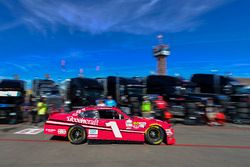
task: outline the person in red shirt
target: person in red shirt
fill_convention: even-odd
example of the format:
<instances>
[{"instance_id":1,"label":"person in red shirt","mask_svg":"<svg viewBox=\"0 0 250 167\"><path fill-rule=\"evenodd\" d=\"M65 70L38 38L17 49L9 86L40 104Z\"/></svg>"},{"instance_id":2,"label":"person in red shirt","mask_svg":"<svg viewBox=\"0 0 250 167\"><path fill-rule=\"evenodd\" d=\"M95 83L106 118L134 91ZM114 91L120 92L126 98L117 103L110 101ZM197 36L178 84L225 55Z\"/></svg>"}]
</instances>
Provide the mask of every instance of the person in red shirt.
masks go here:
<instances>
[{"instance_id":1,"label":"person in red shirt","mask_svg":"<svg viewBox=\"0 0 250 167\"><path fill-rule=\"evenodd\" d=\"M169 120L172 116L170 112L168 112L168 103L165 101L164 100L162 96L158 96L156 101L155 99L154 102L154 107L156 111L155 116L157 119L164 120Z\"/></svg>"},{"instance_id":2,"label":"person in red shirt","mask_svg":"<svg viewBox=\"0 0 250 167\"><path fill-rule=\"evenodd\" d=\"M158 96L158 99L154 101L156 105L157 109L166 109L168 107L168 103L165 101L164 101L162 96Z\"/></svg>"}]
</instances>

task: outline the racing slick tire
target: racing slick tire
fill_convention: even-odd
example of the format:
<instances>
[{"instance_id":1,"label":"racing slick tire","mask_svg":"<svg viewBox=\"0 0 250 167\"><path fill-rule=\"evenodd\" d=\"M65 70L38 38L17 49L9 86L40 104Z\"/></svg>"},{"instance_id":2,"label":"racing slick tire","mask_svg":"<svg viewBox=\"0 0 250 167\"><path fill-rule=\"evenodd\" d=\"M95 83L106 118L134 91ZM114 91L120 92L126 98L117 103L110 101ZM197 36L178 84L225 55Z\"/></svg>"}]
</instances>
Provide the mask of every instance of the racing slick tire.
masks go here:
<instances>
[{"instance_id":1,"label":"racing slick tire","mask_svg":"<svg viewBox=\"0 0 250 167\"><path fill-rule=\"evenodd\" d=\"M145 134L145 138L146 142L147 143L151 145L157 145L161 144L164 140L165 136L165 134L162 128L158 126L152 126L148 128Z\"/></svg>"},{"instance_id":2,"label":"racing slick tire","mask_svg":"<svg viewBox=\"0 0 250 167\"><path fill-rule=\"evenodd\" d=\"M69 141L73 144L81 144L85 142L86 142L87 136L85 129L81 126L77 125L70 127L68 131L68 136L67 134Z\"/></svg>"}]
</instances>

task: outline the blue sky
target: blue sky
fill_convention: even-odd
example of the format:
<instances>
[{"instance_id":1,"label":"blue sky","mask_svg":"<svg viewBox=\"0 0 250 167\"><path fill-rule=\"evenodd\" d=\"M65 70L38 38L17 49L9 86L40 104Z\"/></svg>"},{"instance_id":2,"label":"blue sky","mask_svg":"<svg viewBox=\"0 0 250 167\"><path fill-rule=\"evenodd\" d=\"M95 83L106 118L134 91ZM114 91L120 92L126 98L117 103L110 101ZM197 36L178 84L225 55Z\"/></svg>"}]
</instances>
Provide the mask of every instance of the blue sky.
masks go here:
<instances>
[{"instance_id":1,"label":"blue sky","mask_svg":"<svg viewBox=\"0 0 250 167\"><path fill-rule=\"evenodd\" d=\"M194 73L211 73L211 70L216 70L220 74L231 73L235 76L250 77L250 1L246 0L149 0L50 0L0 0L0 78L10 78L15 74L19 74L21 79L29 81L36 77L41 78L48 72L54 80L76 77L82 67L85 77L101 77L110 75L133 76L146 76L156 71L156 62L152 54L152 46L157 44L156 35L164 34L164 41L171 47L171 54L168 60L168 69L169 75L179 74L187 78ZM63 59L65 66L60 66ZM95 70L98 65L99 70Z\"/></svg>"}]
</instances>

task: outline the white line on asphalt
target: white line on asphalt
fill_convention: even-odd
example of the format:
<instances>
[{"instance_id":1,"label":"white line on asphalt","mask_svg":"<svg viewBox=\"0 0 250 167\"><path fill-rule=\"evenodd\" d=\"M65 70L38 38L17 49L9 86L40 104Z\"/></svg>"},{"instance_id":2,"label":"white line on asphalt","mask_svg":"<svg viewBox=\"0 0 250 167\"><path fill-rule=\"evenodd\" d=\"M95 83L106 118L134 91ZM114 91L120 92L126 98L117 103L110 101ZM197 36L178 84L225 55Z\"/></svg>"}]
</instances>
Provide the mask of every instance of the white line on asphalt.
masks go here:
<instances>
[{"instance_id":1,"label":"white line on asphalt","mask_svg":"<svg viewBox=\"0 0 250 167\"><path fill-rule=\"evenodd\" d=\"M31 135L35 135L40 133L44 130L41 128L26 128L28 129L24 129L20 131L15 132L14 134L20 134Z\"/></svg>"}]
</instances>

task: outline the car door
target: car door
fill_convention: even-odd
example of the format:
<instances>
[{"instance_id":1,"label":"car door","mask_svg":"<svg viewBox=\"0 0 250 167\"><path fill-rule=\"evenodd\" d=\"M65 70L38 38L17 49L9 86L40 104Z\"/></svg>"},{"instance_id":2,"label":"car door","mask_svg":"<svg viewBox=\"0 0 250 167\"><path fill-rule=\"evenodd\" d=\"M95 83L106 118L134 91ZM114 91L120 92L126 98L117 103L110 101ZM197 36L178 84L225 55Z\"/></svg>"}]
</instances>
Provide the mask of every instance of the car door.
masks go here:
<instances>
[{"instance_id":1,"label":"car door","mask_svg":"<svg viewBox=\"0 0 250 167\"><path fill-rule=\"evenodd\" d=\"M140 141L144 140L144 134L141 132L133 130L132 124L133 120L115 110L111 109L107 109L105 110L99 110L98 109L100 118L99 123L103 128L104 129L100 129L99 133L99 137L104 140L112 140L131 141Z\"/></svg>"},{"instance_id":2,"label":"car door","mask_svg":"<svg viewBox=\"0 0 250 167\"><path fill-rule=\"evenodd\" d=\"M118 114L117 111L110 109L100 109L99 111L98 109L100 119L99 120L99 126L100 124L99 131L99 137L103 140L123 140L123 137L121 129L122 129L123 125L124 123L125 125L125 119L124 121L123 116Z\"/></svg>"}]
</instances>

